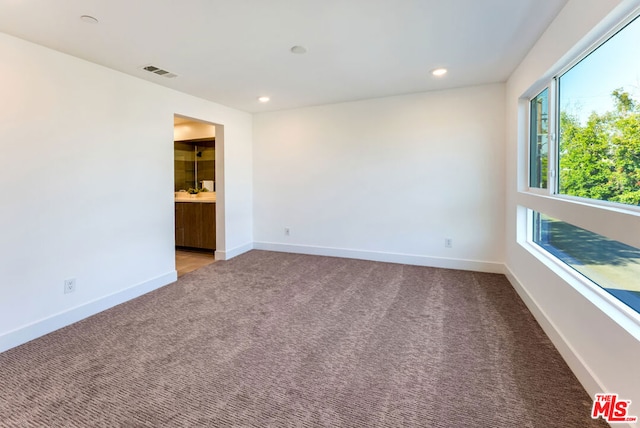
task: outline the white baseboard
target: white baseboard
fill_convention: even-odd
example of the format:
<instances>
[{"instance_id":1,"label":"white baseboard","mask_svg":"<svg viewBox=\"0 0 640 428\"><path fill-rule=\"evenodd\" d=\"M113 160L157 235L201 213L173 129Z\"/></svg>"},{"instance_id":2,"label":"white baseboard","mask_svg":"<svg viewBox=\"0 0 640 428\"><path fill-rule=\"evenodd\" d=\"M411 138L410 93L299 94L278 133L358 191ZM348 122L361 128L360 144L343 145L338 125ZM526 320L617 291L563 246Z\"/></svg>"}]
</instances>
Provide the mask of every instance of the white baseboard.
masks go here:
<instances>
[{"instance_id":1,"label":"white baseboard","mask_svg":"<svg viewBox=\"0 0 640 428\"><path fill-rule=\"evenodd\" d=\"M589 368L581 357L562 333L557 328L544 311L513 273L508 266L505 266L505 275L529 310L536 319L546 334L550 339L565 361L588 393L592 397L596 394L607 390L603 386L597 377Z\"/></svg>"},{"instance_id":2,"label":"white baseboard","mask_svg":"<svg viewBox=\"0 0 640 428\"><path fill-rule=\"evenodd\" d=\"M174 270L120 291L112 294L53 315L44 319L37 321L4 334L0 336L0 353L69 325L108 309L122 303L174 282L177 280L177 271Z\"/></svg>"},{"instance_id":3,"label":"white baseboard","mask_svg":"<svg viewBox=\"0 0 640 428\"><path fill-rule=\"evenodd\" d=\"M545 333L550 339L578 380L589 395L593 399L596 394L610 391L587 365L584 360L538 304L507 265L505 265L505 275L527 307L542 328ZM636 427L637 423L621 423L616 426Z\"/></svg>"},{"instance_id":4,"label":"white baseboard","mask_svg":"<svg viewBox=\"0 0 640 428\"><path fill-rule=\"evenodd\" d=\"M301 245L286 244L267 242L254 242L253 249L283 252L349 258L374 261L424 266L453 269L479 271L493 273L504 273L504 263L447 258L431 257L418 255L368 251L338 248Z\"/></svg>"},{"instance_id":5,"label":"white baseboard","mask_svg":"<svg viewBox=\"0 0 640 428\"><path fill-rule=\"evenodd\" d=\"M249 243L239 246L227 251L221 251L215 250L215 260L228 260L249 251L253 249L254 247L253 243Z\"/></svg>"}]
</instances>

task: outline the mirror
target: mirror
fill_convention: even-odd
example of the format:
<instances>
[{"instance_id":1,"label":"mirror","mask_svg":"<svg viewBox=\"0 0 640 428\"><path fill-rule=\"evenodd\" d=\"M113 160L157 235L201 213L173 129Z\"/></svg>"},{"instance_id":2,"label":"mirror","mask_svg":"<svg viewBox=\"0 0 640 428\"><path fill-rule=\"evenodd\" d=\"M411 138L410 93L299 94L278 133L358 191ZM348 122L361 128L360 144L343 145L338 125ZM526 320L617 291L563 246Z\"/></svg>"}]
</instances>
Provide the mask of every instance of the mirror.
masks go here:
<instances>
[{"instance_id":1,"label":"mirror","mask_svg":"<svg viewBox=\"0 0 640 428\"><path fill-rule=\"evenodd\" d=\"M207 187L209 191L214 191L215 169L215 138L207 138L205 139L178 141L174 141L174 169L175 173L174 186L174 191L187 190L191 188L200 189Z\"/></svg>"}]
</instances>

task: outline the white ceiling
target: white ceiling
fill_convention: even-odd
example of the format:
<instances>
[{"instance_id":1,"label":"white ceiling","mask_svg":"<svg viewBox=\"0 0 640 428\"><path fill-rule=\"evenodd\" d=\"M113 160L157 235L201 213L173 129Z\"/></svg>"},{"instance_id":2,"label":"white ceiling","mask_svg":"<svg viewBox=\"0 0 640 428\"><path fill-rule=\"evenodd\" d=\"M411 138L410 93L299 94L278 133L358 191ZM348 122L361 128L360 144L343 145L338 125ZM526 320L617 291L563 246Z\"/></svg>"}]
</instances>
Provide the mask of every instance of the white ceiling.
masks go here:
<instances>
[{"instance_id":1,"label":"white ceiling","mask_svg":"<svg viewBox=\"0 0 640 428\"><path fill-rule=\"evenodd\" d=\"M0 31L184 92L248 112L259 112L505 81L530 48L568 0L152 0L0 0ZM177 78L169 79L143 71L142 67L150 64L177 74ZM444 78L434 78L428 71L444 65L450 70ZM289 51L293 45L302 45L309 51L303 55L294 55ZM91 15L100 20L98 24L84 23L80 15ZM270 95L271 102L263 105L256 100L259 95Z\"/></svg>"}]
</instances>

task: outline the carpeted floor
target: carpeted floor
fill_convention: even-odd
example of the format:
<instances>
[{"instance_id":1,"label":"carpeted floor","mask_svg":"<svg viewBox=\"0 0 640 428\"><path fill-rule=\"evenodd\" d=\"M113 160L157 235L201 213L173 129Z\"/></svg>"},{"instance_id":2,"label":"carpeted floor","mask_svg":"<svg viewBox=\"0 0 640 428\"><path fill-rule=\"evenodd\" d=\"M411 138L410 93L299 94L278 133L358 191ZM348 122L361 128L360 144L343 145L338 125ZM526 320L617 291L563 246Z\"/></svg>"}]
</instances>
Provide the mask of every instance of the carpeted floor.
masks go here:
<instances>
[{"instance_id":1,"label":"carpeted floor","mask_svg":"<svg viewBox=\"0 0 640 428\"><path fill-rule=\"evenodd\" d=\"M216 263L181 277L178 282L0 355L0 427L280 427L581 427L608 426L590 418L591 398L584 391L504 277L500 275L312 256L252 251L229 261Z\"/></svg>"}]
</instances>

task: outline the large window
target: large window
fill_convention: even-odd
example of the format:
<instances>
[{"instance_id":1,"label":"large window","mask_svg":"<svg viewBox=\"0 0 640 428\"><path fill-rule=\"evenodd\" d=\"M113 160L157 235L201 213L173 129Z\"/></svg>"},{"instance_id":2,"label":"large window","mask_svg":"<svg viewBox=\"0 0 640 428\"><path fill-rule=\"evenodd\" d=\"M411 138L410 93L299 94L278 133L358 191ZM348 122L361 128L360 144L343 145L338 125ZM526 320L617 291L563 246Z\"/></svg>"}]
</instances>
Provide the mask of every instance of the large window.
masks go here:
<instances>
[{"instance_id":1,"label":"large window","mask_svg":"<svg viewBox=\"0 0 640 428\"><path fill-rule=\"evenodd\" d=\"M530 240L584 277L587 284L593 284L640 314L640 249L627 244L640 242L637 238L640 232L640 55L635 54L640 41L640 17L632 20L580 60L568 66L529 99L529 156L528 181L531 197L526 199L530 213ZM614 229L603 224L613 211L624 224ZM561 217L553 218L542 213L546 206ZM566 221L564 215L587 227L578 227Z\"/></svg>"},{"instance_id":2,"label":"large window","mask_svg":"<svg viewBox=\"0 0 640 428\"><path fill-rule=\"evenodd\" d=\"M640 42L640 19L636 19L581 61L558 78L559 159L558 172L558 193L568 195L634 205L640 205L640 55L634 54Z\"/></svg>"},{"instance_id":3,"label":"large window","mask_svg":"<svg viewBox=\"0 0 640 428\"><path fill-rule=\"evenodd\" d=\"M607 238L598 234L534 211L532 215L533 225L533 241L563 262L636 311L640 313L640 249Z\"/></svg>"}]
</instances>

